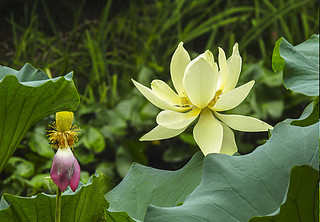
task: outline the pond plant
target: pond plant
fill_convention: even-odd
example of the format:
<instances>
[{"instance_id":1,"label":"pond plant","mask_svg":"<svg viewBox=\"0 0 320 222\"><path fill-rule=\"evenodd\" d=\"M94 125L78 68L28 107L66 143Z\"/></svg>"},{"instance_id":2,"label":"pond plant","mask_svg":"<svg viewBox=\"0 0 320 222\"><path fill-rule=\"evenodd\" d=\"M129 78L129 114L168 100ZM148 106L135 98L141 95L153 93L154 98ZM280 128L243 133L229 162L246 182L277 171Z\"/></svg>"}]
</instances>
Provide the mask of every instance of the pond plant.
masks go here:
<instances>
[{"instance_id":1,"label":"pond plant","mask_svg":"<svg viewBox=\"0 0 320 222\"><path fill-rule=\"evenodd\" d=\"M193 124L193 137L202 152L195 153L188 163L179 170L173 171L158 169L134 163L119 185L114 186L110 179L98 170L85 184L80 181L80 166L72 151L81 129L72 125L74 114L80 102L78 93L72 79L72 73L56 78L49 78L47 74L29 64L25 64L19 71L8 67L0 66L0 172L2 171L30 127L48 115L55 114L55 121L46 133L52 147L57 150L53 159L50 175L56 189L56 195L43 193L30 197L23 197L5 193L0 200L0 221L115 221L119 222L138 221L166 222L171 221L248 221L252 222L271 221L319 221L319 207L318 203L319 183L319 35L313 35L310 39L296 46L291 45L286 39L282 38L277 41L272 55L272 66L277 75L282 75L284 84L287 89L310 97L313 101L304 110L299 119L287 119L272 126L256 118L228 113L243 102L254 85L254 80L237 87L241 69L242 61L238 48L238 43L234 45L232 55L227 59L224 51L219 47L218 59L215 63L213 52L208 50L191 60L188 53L180 42L173 55L170 67L171 78L175 91L161 80L153 80L150 89L132 79L133 84L151 103L163 110L156 117L157 126L139 139L145 141L168 139L180 134ZM235 136L231 129L250 132L269 131L269 138L252 152L243 156L238 153Z\"/></svg>"},{"instance_id":2,"label":"pond plant","mask_svg":"<svg viewBox=\"0 0 320 222\"><path fill-rule=\"evenodd\" d=\"M252 88L254 80L236 88L241 70L242 60L238 48L238 44L234 44L232 56L227 61L223 49L219 48L219 70L217 64L214 60L212 53L208 50L191 61L188 53L183 47L183 43L180 43L172 58L170 67L172 81L178 93L177 95L164 81L156 80L152 81L151 86L152 90L148 89L134 80L132 80L135 85L142 94L151 102L158 107L164 109L157 117L158 126L144 136L139 140L157 140L170 138L181 133L199 116L199 120L194 129L193 134L194 138L204 155L211 153L223 153L231 155L238 151L234 139L234 135L230 128L242 131L266 131L273 128L264 122L254 118L238 115L227 115L218 113L218 111L224 111L232 109L239 105L246 97Z\"/></svg>"}]
</instances>

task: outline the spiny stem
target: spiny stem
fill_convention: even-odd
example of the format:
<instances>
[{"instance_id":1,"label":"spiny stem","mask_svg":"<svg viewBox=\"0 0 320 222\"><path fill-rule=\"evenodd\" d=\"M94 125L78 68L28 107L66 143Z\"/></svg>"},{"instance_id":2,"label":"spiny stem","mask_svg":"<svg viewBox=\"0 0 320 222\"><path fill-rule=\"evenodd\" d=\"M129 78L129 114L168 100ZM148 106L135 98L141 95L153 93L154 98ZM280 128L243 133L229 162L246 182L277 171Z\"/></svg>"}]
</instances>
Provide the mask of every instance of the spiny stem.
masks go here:
<instances>
[{"instance_id":1,"label":"spiny stem","mask_svg":"<svg viewBox=\"0 0 320 222\"><path fill-rule=\"evenodd\" d=\"M60 222L61 216L61 191L58 187L57 189L56 198L56 205L55 218L55 222Z\"/></svg>"}]
</instances>

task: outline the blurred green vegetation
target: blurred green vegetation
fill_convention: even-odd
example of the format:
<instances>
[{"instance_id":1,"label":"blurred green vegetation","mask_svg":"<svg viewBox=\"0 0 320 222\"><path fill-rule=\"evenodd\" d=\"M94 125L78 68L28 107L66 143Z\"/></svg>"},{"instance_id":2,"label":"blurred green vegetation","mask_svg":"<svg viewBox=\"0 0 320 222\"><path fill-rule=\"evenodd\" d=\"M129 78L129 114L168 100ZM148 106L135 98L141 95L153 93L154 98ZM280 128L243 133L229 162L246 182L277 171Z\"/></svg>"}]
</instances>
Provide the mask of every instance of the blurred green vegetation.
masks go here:
<instances>
[{"instance_id":1,"label":"blurred green vegetation","mask_svg":"<svg viewBox=\"0 0 320 222\"><path fill-rule=\"evenodd\" d=\"M230 112L254 116L273 124L288 117L296 118L311 99L301 95L292 93L283 87L281 73L275 74L271 68L272 50L277 39L283 36L293 45L301 43L317 32L319 27L318 2L310 0L258 0L254 1L208 0L191 1L183 0L115 1L93 0L66 1L60 0L17 1L1 0L0 5L1 18L0 23L0 64L20 70L24 63L29 62L54 77L73 71L75 72L74 79L80 94L81 104L75 115L75 123L83 129L75 153L82 169L81 179L84 183L97 168L113 179L116 185L126 173L133 161L163 169L177 169L184 165L198 149L192 137L192 127L178 137L169 140L149 142L139 142L139 138L155 126L155 117L159 110L149 103L134 87L130 79L135 79L148 86L153 79L160 79L170 82L169 67L172 54L180 41L185 42L184 46L193 58L207 49L211 50L217 58L217 47L222 47L230 57L233 44L238 41L243 61L243 70L238 84L242 84L254 78L256 84L244 103ZM45 137L46 130L53 120L53 115L37 123L27 135L0 177L0 194L7 192L14 194L31 195L47 189L43 178L49 174L51 163L54 153ZM236 133L236 139L240 153L244 154L250 152L267 138L266 133Z\"/></svg>"}]
</instances>

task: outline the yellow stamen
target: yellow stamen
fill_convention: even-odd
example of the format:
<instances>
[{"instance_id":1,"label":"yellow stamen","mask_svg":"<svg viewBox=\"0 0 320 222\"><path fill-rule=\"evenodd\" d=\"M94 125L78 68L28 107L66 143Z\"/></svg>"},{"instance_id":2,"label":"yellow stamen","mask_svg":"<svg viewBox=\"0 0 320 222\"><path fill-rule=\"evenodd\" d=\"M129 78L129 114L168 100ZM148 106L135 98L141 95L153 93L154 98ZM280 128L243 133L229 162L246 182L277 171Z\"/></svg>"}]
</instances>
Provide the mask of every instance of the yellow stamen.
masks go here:
<instances>
[{"instance_id":1,"label":"yellow stamen","mask_svg":"<svg viewBox=\"0 0 320 222\"><path fill-rule=\"evenodd\" d=\"M78 136L80 133L80 128L79 128L75 125L72 126L73 114L74 113L70 112L64 111L66 112L60 112L56 113L56 121L51 125L48 126L52 129L47 131L47 136L51 144L51 147L55 149L61 148L65 148L69 147L73 149L74 144L78 141Z\"/></svg>"},{"instance_id":2,"label":"yellow stamen","mask_svg":"<svg viewBox=\"0 0 320 222\"><path fill-rule=\"evenodd\" d=\"M214 97L210 102L208 106L213 107L214 107L214 106L216 103L218 99L219 99L223 92L224 91L220 89L218 90L217 90Z\"/></svg>"},{"instance_id":3,"label":"yellow stamen","mask_svg":"<svg viewBox=\"0 0 320 222\"><path fill-rule=\"evenodd\" d=\"M192 106L192 105L188 97L180 97L180 102L179 106L182 107L187 107Z\"/></svg>"}]
</instances>

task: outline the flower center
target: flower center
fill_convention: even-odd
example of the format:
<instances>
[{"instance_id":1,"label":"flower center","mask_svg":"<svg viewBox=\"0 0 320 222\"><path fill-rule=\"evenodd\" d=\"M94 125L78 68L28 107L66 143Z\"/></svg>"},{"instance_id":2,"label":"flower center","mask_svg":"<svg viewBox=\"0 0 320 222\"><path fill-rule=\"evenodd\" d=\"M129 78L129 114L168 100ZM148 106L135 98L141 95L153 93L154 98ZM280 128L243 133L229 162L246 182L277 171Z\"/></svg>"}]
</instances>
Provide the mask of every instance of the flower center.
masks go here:
<instances>
[{"instance_id":1,"label":"flower center","mask_svg":"<svg viewBox=\"0 0 320 222\"><path fill-rule=\"evenodd\" d=\"M214 97L210 102L208 105L208 106L213 107L215 106L213 105L215 105L217 101L220 97L222 95L223 91L224 90L220 89L218 90L217 90Z\"/></svg>"},{"instance_id":2,"label":"flower center","mask_svg":"<svg viewBox=\"0 0 320 222\"><path fill-rule=\"evenodd\" d=\"M78 141L78 137L77 137L80 132L80 130L75 124L69 131L61 132L57 131L56 127L55 129L55 124L49 126L53 129L47 131L48 133L47 135L49 140L52 147L56 149L61 148L66 148L68 147L73 148L74 144Z\"/></svg>"},{"instance_id":3,"label":"flower center","mask_svg":"<svg viewBox=\"0 0 320 222\"><path fill-rule=\"evenodd\" d=\"M78 140L78 136L80 133L80 128L79 128L75 125L73 125L71 129L67 131L62 131L62 132L58 130L55 122L51 125L48 126L51 127L51 130L47 130L47 136L50 142L52 148L53 147L55 149L61 148L65 148L70 147L72 150L74 145Z\"/></svg>"},{"instance_id":4,"label":"flower center","mask_svg":"<svg viewBox=\"0 0 320 222\"><path fill-rule=\"evenodd\" d=\"M190 101L188 97L180 97L180 102L179 106L182 107L190 107L194 105L190 102Z\"/></svg>"},{"instance_id":5,"label":"flower center","mask_svg":"<svg viewBox=\"0 0 320 222\"><path fill-rule=\"evenodd\" d=\"M71 112L67 111L56 112L56 121L51 125L48 126L51 127L51 130L47 130L47 136L50 142L52 147L56 149L61 148L65 148L70 147L72 150L74 145L78 140L78 137L77 137L80 133L80 128L79 128L75 125L72 126L73 116L75 115Z\"/></svg>"}]
</instances>

